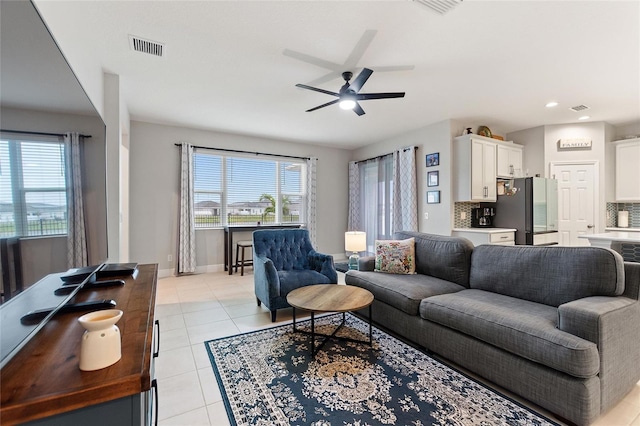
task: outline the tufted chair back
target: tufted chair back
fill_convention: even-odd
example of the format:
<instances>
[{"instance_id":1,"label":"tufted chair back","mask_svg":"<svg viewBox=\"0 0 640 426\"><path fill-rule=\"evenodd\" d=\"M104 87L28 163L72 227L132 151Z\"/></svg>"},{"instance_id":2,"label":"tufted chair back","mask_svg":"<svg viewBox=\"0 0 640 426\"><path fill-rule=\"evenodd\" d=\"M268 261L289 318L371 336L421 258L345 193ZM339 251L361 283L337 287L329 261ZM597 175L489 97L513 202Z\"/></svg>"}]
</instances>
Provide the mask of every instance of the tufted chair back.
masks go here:
<instances>
[{"instance_id":1,"label":"tufted chair back","mask_svg":"<svg viewBox=\"0 0 640 426\"><path fill-rule=\"evenodd\" d=\"M309 253L314 250L310 240L308 230L304 229L286 229L266 230L255 230L253 236L254 246L254 250L257 255L266 257L271 260L278 271L301 270L310 269Z\"/></svg>"}]
</instances>

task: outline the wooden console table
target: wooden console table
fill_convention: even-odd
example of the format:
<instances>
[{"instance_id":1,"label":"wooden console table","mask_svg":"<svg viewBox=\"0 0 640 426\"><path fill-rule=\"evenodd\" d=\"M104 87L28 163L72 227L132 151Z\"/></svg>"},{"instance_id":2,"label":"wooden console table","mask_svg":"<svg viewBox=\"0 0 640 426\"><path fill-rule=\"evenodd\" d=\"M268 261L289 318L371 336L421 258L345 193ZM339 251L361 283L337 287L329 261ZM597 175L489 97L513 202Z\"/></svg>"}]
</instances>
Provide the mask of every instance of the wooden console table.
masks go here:
<instances>
[{"instance_id":1,"label":"wooden console table","mask_svg":"<svg viewBox=\"0 0 640 426\"><path fill-rule=\"evenodd\" d=\"M113 299L124 313L117 325L121 333L122 358L112 366L96 371L84 372L79 369L80 342L85 329L76 320L82 313L58 314L43 327L0 371L1 385L0 418L4 426L25 423L33 425L68 425L72 424L111 425L134 425L148 423L149 399L153 376L154 340L154 314L158 267L154 264L139 265L135 277L126 277L124 286L108 287L82 291L77 294L74 301L79 302L104 299Z\"/></svg>"}]
</instances>

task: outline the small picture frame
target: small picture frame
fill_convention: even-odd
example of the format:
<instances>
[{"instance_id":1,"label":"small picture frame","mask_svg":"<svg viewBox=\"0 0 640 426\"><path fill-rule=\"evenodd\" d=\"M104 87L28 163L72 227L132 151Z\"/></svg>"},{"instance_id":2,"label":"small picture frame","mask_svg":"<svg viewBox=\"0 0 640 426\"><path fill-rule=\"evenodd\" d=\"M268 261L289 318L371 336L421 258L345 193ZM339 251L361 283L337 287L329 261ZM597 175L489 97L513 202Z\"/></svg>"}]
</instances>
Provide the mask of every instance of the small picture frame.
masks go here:
<instances>
[{"instance_id":1,"label":"small picture frame","mask_svg":"<svg viewBox=\"0 0 640 426\"><path fill-rule=\"evenodd\" d=\"M427 204L439 204L440 202L440 191L438 190L436 191L428 191L427 194Z\"/></svg>"},{"instance_id":2,"label":"small picture frame","mask_svg":"<svg viewBox=\"0 0 640 426\"><path fill-rule=\"evenodd\" d=\"M430 187L435 187L439 185L439 171L431 171L427 173L427 186Z\"/></svg>"},{"instance_id":3,"label":"small picture frame","mask_svg":"<svg viewBox=\"0 0 640 426\"><path fill-rule=\"evenodd\" d=\"M439 153L432 153L426 155L426 167L431 167L440 165L439 164Z\"/></svg>"}]
</instances>

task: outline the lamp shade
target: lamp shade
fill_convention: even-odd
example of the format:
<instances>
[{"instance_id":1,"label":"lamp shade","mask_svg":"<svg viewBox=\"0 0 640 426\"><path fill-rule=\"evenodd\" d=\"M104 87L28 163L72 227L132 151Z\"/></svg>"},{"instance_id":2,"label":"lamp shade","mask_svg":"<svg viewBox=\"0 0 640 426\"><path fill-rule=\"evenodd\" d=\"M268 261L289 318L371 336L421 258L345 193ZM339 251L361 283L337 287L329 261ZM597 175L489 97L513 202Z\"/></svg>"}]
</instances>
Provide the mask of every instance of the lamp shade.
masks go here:
<instances>
[{"instance_id":1,"label":"lamp shade","mask_svg":"<svg viewBox=\"0 0 640 426\"><path fill-rule=\"evenodd\" d=\"M349 231L345 233L345 250L352 252L360 252L366 250L366 233L362 231Z\"/></svg>"}]
</instances>

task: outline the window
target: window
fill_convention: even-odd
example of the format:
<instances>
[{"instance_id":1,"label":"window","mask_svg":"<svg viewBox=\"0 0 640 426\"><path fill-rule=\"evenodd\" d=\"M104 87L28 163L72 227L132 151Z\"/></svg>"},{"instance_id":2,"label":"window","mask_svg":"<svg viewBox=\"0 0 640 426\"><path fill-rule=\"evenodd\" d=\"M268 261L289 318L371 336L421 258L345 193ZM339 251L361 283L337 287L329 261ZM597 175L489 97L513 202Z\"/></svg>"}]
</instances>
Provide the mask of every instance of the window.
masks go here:
<instances>
[{"instance_id":1,"label":"window","mask_svg":"<svg viewBox=\"0 0 640 426\"><path fill-rule=\"evenodd\" d=\"M393 193L394 183L393 178L394 174L393 155L389 155L361 163L358 168L360 175L360 207L362 226L367 235L367 252L375 253L375 239L391 239L393 235L393 225L392 208L394 200Z\"/></svg>"},{"instance_id":2,"label":"window","mask_svg":"<svg viewBox=\"0 0 640 426\"><path fill-rule=\"evenodd\" d=\"M0 140L0 237L17 237L67 234L66 180L65 175L65 152L64 143L57 138L33 137L37 140L16 139L3 136Z\"/></svg>"},{"instance_id":3,"label":"window","mask_svg":"<svg viewBox=\"0 0 640 426\"><path fill-rule=\"evenodd\" d=\"M303 223L305 219L305 188L306 166L304 162L270 160L262 158L218 155L206 152L195 152L194 157L194 204L195 228L208 228L229 225L246 225L259 223Z\"/></svg>"}]
</instances>

